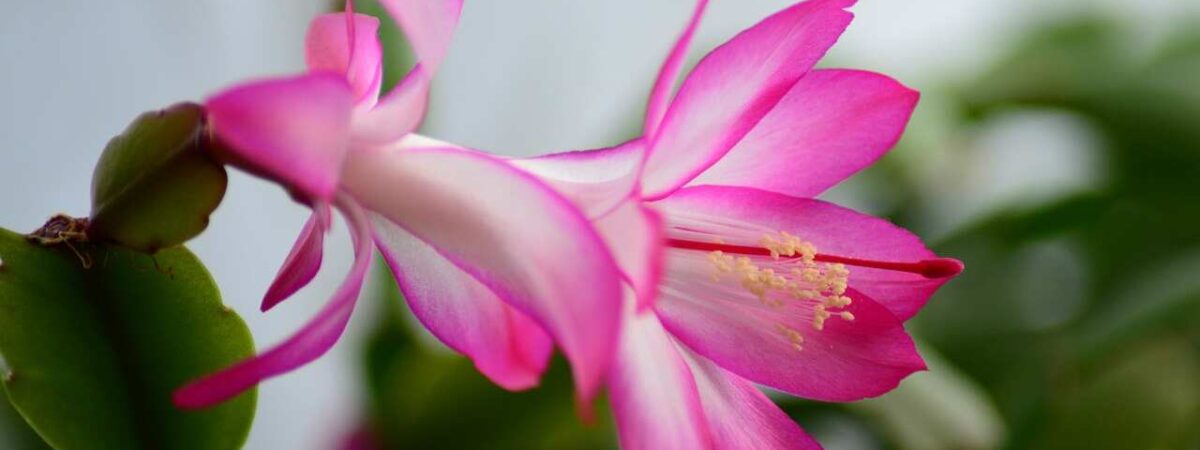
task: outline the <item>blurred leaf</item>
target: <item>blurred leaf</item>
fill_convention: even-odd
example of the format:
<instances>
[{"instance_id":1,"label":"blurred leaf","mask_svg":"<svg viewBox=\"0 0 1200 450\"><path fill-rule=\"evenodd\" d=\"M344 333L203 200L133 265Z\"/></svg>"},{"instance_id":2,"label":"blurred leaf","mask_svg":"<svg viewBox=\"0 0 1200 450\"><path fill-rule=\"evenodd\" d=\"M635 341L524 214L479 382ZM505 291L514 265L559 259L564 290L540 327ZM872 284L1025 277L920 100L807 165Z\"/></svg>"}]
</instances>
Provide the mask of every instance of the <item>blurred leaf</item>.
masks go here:
<instances>
[{"instance_id":1,"label":"blurred leaf","mask_svg":"<svg viewBox=\"0 0 1200 450\"><path fill-rule=\"evenodd\" d=\"M930 367L930 371L917 373L904 380L898 388L880 397L851 404L850 408L874 418L893 438L900 448L930 450L983 450L996 448L1000 445L1005 425L985 392L927 347L920 351Z\"/></svg>"},{"instance_id":2,"label":"blurred leaf","mask_svg":"<svg viewBox=\"0 0 1200 450\"><path fill-rule=\"evenodd\" d=\"M385 319L369 343L367 359L371 406L370 428L382 449L436 448L539 449L615 449L615 435L607 409L596 412L597 424L583 425L576 413L570 370L561 358L555 359L540 386L530 391L516 393L503 390L480 374L468 359L420 341L403 318L403 300L388 275L387 291L382 296L386 310Z\"/></svg>"},{"instance_id":3,"label":"blurred leaf","mask_svg":"<svg viewBox=\"0 0 1200 450\"><path fill-rule=\"evenodd\" d=\"M1130 50L1133 39L1113 23L1087 20L1055 24L1033 33L989 73L960 91L972 120L986 120L1017 108L1051 108L1085 119L1103 140L1094 150L1103 154L1105 183L1094 192L1028 210L1002 212L957 232L937 250L963 259L968 269L960 278L949 284L915 321L919 332L993 397L1010 428L1006 448L1188 448L1188 431L1194 447L1196 416L1186 414L1182 399L1167 397L1168 388L1197 402L1195 382L1182 382L1186 375L1195 377L1195 361L1200 349L1200 299L1195 288L1195 255L1200 254L1200 140L1200 42L1192 20L1189 41L1171 43L1150 60ZM1046 315L1043 327L1021 326L1032 314ZM1029 252L1049 244L1066 251L1057 253ZM1167 339L1168 351L1145 345ZM1063 286L1080 283L1082 294ZM1160 350L1177 358L1168 365ZM1056 315L1068 306L1071 314Z\"/></svg>"},{"instance_id":4,"label":"blurred leaf","mask_svg":"<svg viewBox=\"0 0 1200 450\"><path fill-rule=\"evenodd\" d=\"M91 222L88 232L94 240L114 242L127 247L151 253L180 244L197 235L207 227L209 216L219 204L225 192L227 175L223 165L212 158L205 149L208 138L205 131L204 114L201 105L182 103L160 111L149 112L139 116L122 134L109 141L93 173Z\"/></svg>"},{"instance_id":5,"label":"blurred leaf","mask_svg":"<svg viewBox=\"0 0 1200 450\"><path fill-rule=\"evenodd\" d=\"M8 401L0 401L0 448L8 450L45 450L50 449L12 407Z\"/></svg>"},{"instance_id":6,"label":"blurred leaf","mask_svg":"<svg viewBox=\"0 0 1200 450\"><path fill-rule=\"evenodd\" d=\"M1162 339L1126 351L1093 378L1084 381L1076 391L1068 391L1057 404L1058 411L1043 438L1035 448L1062 450L1184 449L1192 448L1200 434L1196 424L1200 423L1200 359L1191 344L1173 339Z\"/></svg>"},{"instance_id":7,"label":"blurred leaf","mask_svg":"<svg viewBox=\"0 0 1200 450\"><path fill-rule=\"evenodd\" d=\"M0 350L8 366L3 385L12 404L49 444L60 450L127 449L165 449L226 450L240 447L247 435L254 413L256 393L250 392L220 406L197 412L178 411L171 403L171 392L186 382L254 354L249 331L237 315L221 304L218 289L204 267L186 248L177 247L159 252L155 257L110 246L67 241L51 247L37 244L14 232L0 230Z\"/></svg>"},{"instance_id":8,"label":"blurred leaf","mask_svg":"<svg viewBox=\"0 0 1200 450\"><path fill-rule=\"evenodd\" d=\"M1011 55L994 64L995 69L964 90L966 99L975 107L1013 101L1054 103L1107 91L1128 81L1136 69L1134 58L1124 50L1123 44L1127 42L1114 22L1102 19L1084 18L1044 27L1024 36Z\"/></svg>"},{"instance_id":9,"label":"blurred leaf","mask_svg":"<svg viewBox=\"0 0 1200 450\"><path fill-rule=\"evenodd\" d=\"M864 450L893 449L874 425L864 414L852 411L849 403L828 403L808 400L767 389L766 393L779 407L801 426L803 430L829 450L846 449Z\"/></svg>"},{"instance_id":10,"label":"blurred leaf","mask_svg":"<svg viewBox=\"0 0 1200 450\"><path fill-rule=\"evenodd\" d=\"M1097 312L1086 322L1080 324L1079 345L1082 350L1080 357L1084 363L1093 363L1105 356L1114 352L1124 343L1140 340L1169 332L1184 335L1191 333L1200 347L1200 298L1200 280L1194 275L1200 272L1200 250L1147 268L1130 276L1113 292L1116 299L1106 308Z\"/></svg>"}]
</instances>

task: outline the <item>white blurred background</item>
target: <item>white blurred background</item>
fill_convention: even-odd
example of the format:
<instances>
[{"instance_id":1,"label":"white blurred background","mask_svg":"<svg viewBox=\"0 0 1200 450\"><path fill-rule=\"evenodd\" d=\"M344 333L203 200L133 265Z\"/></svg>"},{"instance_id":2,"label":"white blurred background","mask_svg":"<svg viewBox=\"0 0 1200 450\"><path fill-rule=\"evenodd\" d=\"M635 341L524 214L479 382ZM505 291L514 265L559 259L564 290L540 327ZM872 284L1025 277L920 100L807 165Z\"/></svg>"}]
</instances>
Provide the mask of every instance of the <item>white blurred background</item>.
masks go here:
<instances>
[{"instance_id":1,"label":"white blurred background","mask_svg":"<svg viewBox=\"0 0 1200 450\"><path fill-rule=\"evenodd\" d=\"M332 4L322 0L90 1L3 1L0 17L0 226L19 231L31 231L53 213L87 214L91 169L105 143L139 113L183 100L199 100L237 80L300 71L303 66L303 36L309 19ZM659 63L692 4L686 0L565 1L561 0L469 1L448 61L437 79L432 110L424 131L439 138L506 154L525 155L551 150L587 148L616 143L639 120L642 103ZM979 73L1021 28L1066 15L1099 14L1119 18L1146 40L1129 45L1153 45L1156 30L1183 10L1200 11L1200 2L1184 0L1122 1L865 0L852 9L858 17L824 64L883 71L922 91ZM327 265L315 284L266 316L258 312L258 302L308 213L275 186L241 173L232 173L228 193L206 232L191 244L219 282L225 301L245 317L260 348L279 342L314 312L348 266L349 245L339 226L327 244ZM1017 116L981 133L979 157L956 169L966 174L957 194L947 195L924 231L935 233L1030 192L1087 189L1102 162L1087 159L1088 132L1069 120L1024 120ZM361 330L352 321L348 335L332 353L315 364L262 385L256 421L247 449L329 449L355 422L360 401L358 353ZM714 0L692 53L695 57L752 23L791 2L784 0ZM937 92L927 92L919 116L937 116ZM834 195L870 211L849 189ZM1013 148L1041 155L1036 160L1000 150Z\"/></svg>"}]
</instances>

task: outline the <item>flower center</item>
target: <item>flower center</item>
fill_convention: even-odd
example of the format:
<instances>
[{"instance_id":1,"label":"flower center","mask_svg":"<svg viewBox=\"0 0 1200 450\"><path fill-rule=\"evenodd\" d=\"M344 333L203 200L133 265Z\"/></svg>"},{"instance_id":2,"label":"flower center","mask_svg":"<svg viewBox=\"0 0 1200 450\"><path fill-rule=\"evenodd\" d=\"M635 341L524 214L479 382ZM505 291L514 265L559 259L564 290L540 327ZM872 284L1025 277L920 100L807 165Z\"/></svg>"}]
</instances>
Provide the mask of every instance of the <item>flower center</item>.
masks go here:
<instances>
[{"instance_id":1,"label":"flower center","mask_svg":"<svg viewBox=\"0 0 1200 450\"><path fill-rule=\"evenodd\" d=\"M822 253L812 244L786 232L763 235L759 246L734 245L721 242L705 242L676 238L667 238L667 245L672 248L708 252L708 261L713 269L713 281L718 282L727 277L732 277L763 304L773 308L781 308L792 302L812 307L812 328L818 331L824 330L827 320L835 317L848 322L854 320L854 314L845 309L852 304L852 299L846 295L850 270L847 266L880 269L918 274L928 278L941 278L955 275L963 269L961 263L948 257L909 262L880 261ZM803 348L804 337L800 332L786 325L777 324L778 330L798 352ZM770 257L769 261L758 263L750 257Z\"/></svg>"}]
</instances>

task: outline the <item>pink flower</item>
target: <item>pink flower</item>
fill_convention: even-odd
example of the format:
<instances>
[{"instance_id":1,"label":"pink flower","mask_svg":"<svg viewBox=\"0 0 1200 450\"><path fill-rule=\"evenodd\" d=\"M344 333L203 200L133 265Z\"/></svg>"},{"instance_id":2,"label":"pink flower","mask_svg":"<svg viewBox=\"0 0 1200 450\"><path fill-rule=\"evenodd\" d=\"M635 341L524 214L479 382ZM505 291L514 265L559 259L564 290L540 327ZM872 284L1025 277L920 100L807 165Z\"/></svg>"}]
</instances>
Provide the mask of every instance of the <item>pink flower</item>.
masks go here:
<instances>
[{"instance_id":1,"label":"pink flower","mask_svg":"<svg viewBox=\"0 0 1200 450\"><path fill-rule=\"evenodd\" d=\"M747 29L706 56L671 95L685 52L707 2L702 0L664 65L650 96L642 137L613 148L557 154L514 162L570 197L591 217L617 259L628 286L621 342L607 381L624 449L678 449L816 448L820 447L751 383L759 383L797 396L824 401L850 401L883 394L925 365L903 327L939 286L963 269L959 261L935 256L916 236L888 222L811 198L874 162L898 141L919 95L884 75L852 70L812 68L850 23L853 0L811 0L788 8Z\"/></svg>"},{"instance_id":2,"label":"pink flower","mask_svg":"<svg viewBox=\"0 0 1200 450\"><path fill-rule=\"evenodd\" d=\"M176 392L175 401L181 407L204 407L234 396L265 379L297 368L330 350L346 326L370 261L372 240L384 254L416 315L451 347L471 357L482 372L506 388L521 389L535 386L556 341L573 365L581 400L589 400L598 390L618 337L620 313L619 272L599 235L569 201L538 180L500 160L476 152L444 146L397 146L398 142L414 130L424 112L430 81L449 45L462 0L380 0L406 32L420 62L390 94L379 99L382 66L377 19L353 13L350 3L345 14L322 15L312 22L307 39L307 74L241 84L216 95L206 102L212 132L227 146L225 160L286 186L295 199L312 207L313 213L264 298L262 308L267 310L310 282L322 263L322 236L330 227L331 206L340 210L349 225L356 256L349 274L319 314L290 339L252 359L196 381Z\"/></svg>"}]
</instances>

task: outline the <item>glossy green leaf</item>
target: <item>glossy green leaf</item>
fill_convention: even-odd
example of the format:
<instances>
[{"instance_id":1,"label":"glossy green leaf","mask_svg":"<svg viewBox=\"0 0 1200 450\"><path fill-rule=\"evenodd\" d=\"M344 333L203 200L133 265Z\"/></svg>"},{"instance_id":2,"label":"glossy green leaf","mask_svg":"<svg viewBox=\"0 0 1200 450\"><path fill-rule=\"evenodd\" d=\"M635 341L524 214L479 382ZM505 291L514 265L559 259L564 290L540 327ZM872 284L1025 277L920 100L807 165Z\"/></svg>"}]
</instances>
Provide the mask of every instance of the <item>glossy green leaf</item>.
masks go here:
<instances>
[{"instance_id":1,"label":"glossy green leaf","mask_svg":"<svg viewBox=\"0 0 1200 450\"><path fill-rule=\"evenodd\" d=\"M110 141L96 166L93 177L91 222L88 232L94 239L114 242L124 246L152 253L160 249L178 245L195 236L206 228L209 216L223 198L227 182L227 174L223 166L204 149L208 142L201 105L182 103L160 111L146 113L140 116L121 134Z\"/></svg>"},{"instance_id":2,"label":"glossy green leaf","mask_svg":"<svg viewBox=\"0 0 1200 450\"><path fill-rule=\"evenodd\" d=\"M58 450L153 449L225 450L239 448L246 438L254 413L256 394L252 391L220 406L197 412L178 411L171 403L171 392L184 383L253 354L253 344L247 327L235 313L221 304L218 290L204 266L184 247L174 247L152 256L110 246L71 241L48 246L32 242L23 236L0 228L0 351L6 364L3 385L12 404L46 442Z\"/></svg>"}]
</instances>

